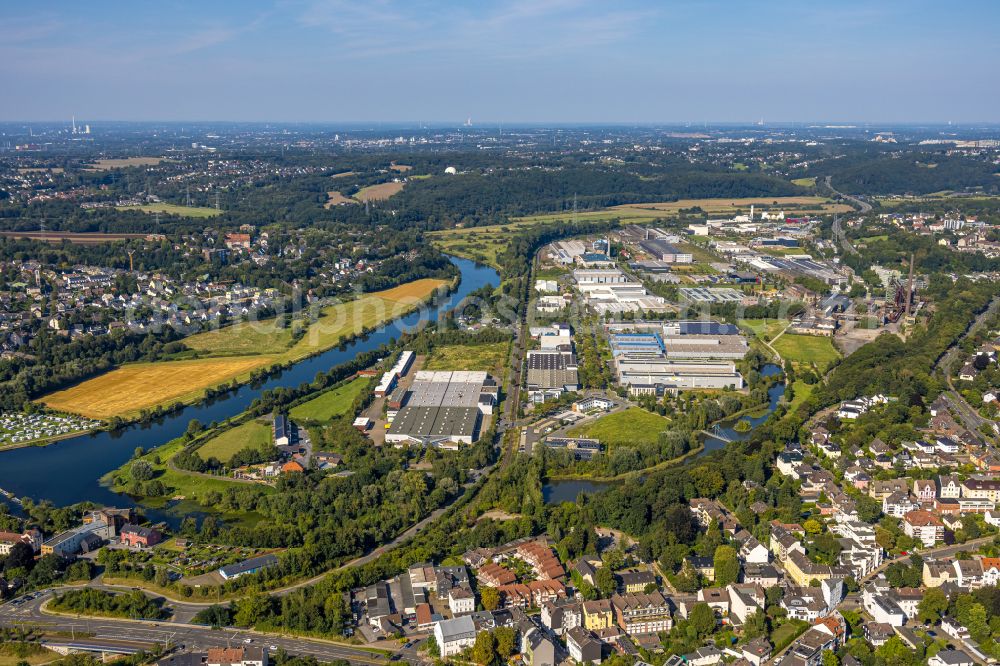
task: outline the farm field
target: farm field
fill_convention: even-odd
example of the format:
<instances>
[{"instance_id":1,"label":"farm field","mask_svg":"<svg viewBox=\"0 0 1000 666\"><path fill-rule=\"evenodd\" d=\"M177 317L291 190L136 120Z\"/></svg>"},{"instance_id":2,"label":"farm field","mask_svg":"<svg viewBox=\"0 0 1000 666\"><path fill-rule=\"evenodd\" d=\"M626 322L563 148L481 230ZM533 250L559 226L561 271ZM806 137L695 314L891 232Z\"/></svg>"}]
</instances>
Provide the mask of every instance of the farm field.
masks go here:
<instances>
[{"instance_id":1,"label":"farm field","mask_svg":"<svg viewBox=\"0 0 1000 666\"><path fill-rule=\"evenodd\" d=\"M392 163L390 167L391 170L401 173L407 172L413 169L413 167L409 165L400 164Z\"/></svg>"},{"instance_id":2,"label":"farm field","mask_svg":"<svg viewBox=\"0 0 1000 666\"><path fill-rule=\"evenodd\" d=\"M229 429L214 437L197 449L198 454L206 460L210 457L214 457L225 463L229 461L235 453L249 447L264 449L272 444L272 432L271 427L268 423L258 420L252 420L233 428Z\"/></svg>"},{"instance_id":3,"label":"farm field","mask_svg":"<svg viewBox=\"0 0 1000 666\"><path fill-rule=\"evenodd\" d=\"M155 166L165 161L163 158L147 157L132 157L128 158L104 159L95 160L86 171L104 171L121 168L149 166Z\"/></svg>"},{"instance_id":4,"label":"farm field","mask_svg":"<svg viewBox=\"0 0 1000 666\"><path fill-rule=\"evenodd\" d=\"M816 177L807 177L803 178L793 179L791 182L796 185L803 187L813 187L816 182Z\"/></svg>"},{"instance_id":5,"label":"farm field","mask_svg":"<svg viewBox=\"0 0 1000 666\"><path fill-rule=\"evenodd\" d=\"M292 420L306 420L324 422L347 413L356 399L368 386L370 379L365 377L359 377L343 385L323 393L318 396L291 409L289 415Z\"/></svg>"},{"instance_id":6,"label":"farm field","mask_svg":"<svg viewBox=\"0 0 1000 666\"><path fill-rule=\"evenodd\" d=\"M373 201L379 201L387 199L402 190L405 184L402 182L389 182L365 187L355 193L354 198L362 202Z\"/></svg>"},{"instance_id":7,"label":"farm field","mask_svg":"<svg viewBox=\"0 0 1000 666\"><path fill-rule=\"evenodd\" d=\"M669 419L637 407L631 407L623 411L603 416L594 421L572 428L568 432L569 436L587 437L599 439L609 450L615 446L634 446L658 441L659 433L667 429L670 423Z\"/></svg>"},{"instance_id":8,"label":"farm field","mask_svg":"<svg viewBox=\"0 0 1000 666\"><path fill-rule=\"evenodd\" d=\"M276 328L274 319L252 324L243 323L188 337L184 341L189 347L215 356L208 358L129 364L69 388L42 397L39 401L53 409L98 419L137 416L143 410L178 402L189 403L201 399L205 389L233 381L245 381L254 370L282 363L294 362L331 348L369 328L376 327L412 311L436 290L448 283L444 280L425 278L382 291L363 295L355 300L325 307L316 321L309 324L303 336L293 344L291 330Z\"/></svg>"},{"instance_id":9,"label":"farm field","mask_svg":"<svg viewBox=\"0 0 1000 666\"><path fill-rule=\"evenodd\" d=\"M126 233L116 234L112 233L90 232L29 231L24 232L12 231L0 232L0 236L19 239L26 239L57 243L64 241L76 244L95 244L119 241L135 238L145 238L148 234L134 233Z\"/></svg>"},{"instance_id":10,"label":"farm field","mask_svg":"<svg viewBox=\"0 0 1000 666\"><path fill-rule=\"evenodd\" d=\"M266 354L280 354L287 351L292 342L292 327L279 328L277 318L256 322L241 322L219 329L195 334L184 339L184 344L192 349L216 356Z\"/></svg>"},{"instance_id":11,"label":"farm field","mask_svg":"<svg viewBox=\"0 0 1000 666\"><path fill-rule=\"evenodd\" d=\"M502 370L507 360L509 351L507 344L490 344L486 345L449 345L435 347L423 366L425 370L445 370L486 371L496 376L502 376Z\"/></svg>"},{"instance_id":12,"label":"farm field","mask_svg":"<svg viewBox=\"0 0 1000 666\"><path fill-rule=\"evenodd\" d=\"M187 206L165 203L157 203L138 206L118 206L117 210L139 210L146 213L155 213L157 212L185 217L198 218L206 218L215 216L221 214L221 211L214 208L204 207Z\"/></svg>"},{"instance_id":13,"label":"farm field","mask_svg":"<svg viewBox=\"0 0 1000 666\"><path fill-rule=\"evenodd\" d=\"M116 416L136 416L143 409L180 402L190 402L201 397L205 389L226 382L247 379L251 371L273 363L274 357L253 356L222 359L202 359L128 364L69 388L46 395L39 400L50 408L98 419L106 419Z\"/></svg>"},{"instance_id":14,"label":"farm field","mask_svg":"<svg viewBox=\"0 0 1000 666\"><path fill-rule=\"evenodd\" d=\"M339 343L341 336L349 337L360 333L363 328L376 326L406 313L425 300L437 289L447 283L443 280L426 278L402 285L391 289L362 295L355 300L329 306L322 310L318 319L309 325L302 337L293 345L292 328L278 328L276 318L257 322L244 322L216 330L196 334L184 339L184 344L193 349L218 356L262 354L275 356L276 361L292 361L332 347ZM302 324L293 321L293 327Z\"/></svg>"},{"instance_id":15,"label":"farm field","mask_svg":"<svg viewBox=\"0 0 1000 666\"><path fill-rule=\"evenodd\" d=\"M438 289L448 283L443 279L425 278L382 291L365 294L356 300L323 308L319 319L308 327L305 333L284 356L283 360L294 361L335 346L344 338L349 338L362 332L363 328L373 328L410 312L427 299Z\"/></svg>"},{"instance_id":16,"label":"farm field","mask_svg":"<svg viewBox=\"0 0 1000 666\"><path fill-rule=\"evenodd\" d=\"M344 196L343 194L338 191L327 191L328 201L324 204L324 208L331 208L338 205L347 204L356 204L359 202L352 198Z\"/></svg>"},{"instance_id":17,"label":"farm field","mask_svg":"<svg viewBox=\"0 0 1000 666\"><path fill-rule=\"evenodd\" d=\"M841 356L834 346L832 340L828 337L792 334L785 334L771 344L784 360L789 360L796 364L814 364L822 371Z\"/></svg>"},{"instance_id":18,"label":"farm field","mask_svg":"<svg viewBox=\"0 0 1000 666\"><path fill-rule=\"evenodd\" d=\"M345 178L356 175L356 172L352 171L341 172L336 174L332 174L330 177L335 179L340 178Z\"/></svg>"}]
</instances>

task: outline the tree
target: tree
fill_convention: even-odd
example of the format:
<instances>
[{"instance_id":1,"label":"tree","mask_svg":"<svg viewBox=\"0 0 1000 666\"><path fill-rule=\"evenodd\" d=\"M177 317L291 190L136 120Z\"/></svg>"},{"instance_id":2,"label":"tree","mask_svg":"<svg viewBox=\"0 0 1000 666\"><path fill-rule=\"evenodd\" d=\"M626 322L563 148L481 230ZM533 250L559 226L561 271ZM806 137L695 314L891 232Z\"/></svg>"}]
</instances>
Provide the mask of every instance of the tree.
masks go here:
<instances>
[{"instance_id":1,"label":"tree","mask_svg":"<svg viewBox=\"0 0 1000 666\"><path fill-rule=\"evenodd\" d=\"M715 584L719 587L724 587L738 580L740 570L740 566L736 551L733 547L726 545L722 545L716 548L714 556L715 580Z\"/></svg>"},{"instance_id":2,"label":"tree","mask_svg":"<svg viewBox=\"0 0 1000 666\"><path fill-rule=\"evenodd\" d=\"M839 666L840 662L838 657L833 651L829 650L824 650L822 654L822 666Z\"/></svg>"},{"instance_id":3,"label":"tree","mask_svg":"<svg viewBox=\"0 0 1000 666\"><path fill-rule=\"evenodd\" d=\"M505 660L509 659L516 651L517 647L517 635L514 629L509 627L498 627L493 631L496 642L496 646L498 655Z\"/></svg>"},{"instance_id":4,"label":"tree","mask_svg":"<svg viewBox=\"0 0 1000 666\"><path fill-rule=\"evenodd\" d=\"M34 565L34 552L32 547L26 543L19 541L13 545L7 556L3 562L3 571L9 571L20 568L27 572L31 570Z\"/></svg>"},{"instance_id":5,"label":"tree","mask_svg":"<svg viewBox=\"0 0 1000 666\"><path fill-rule=\"evenodd\" d=\"M610 567L603 566L597 570L595 577L595 583L598 590L602 597L610 597L617 590L617 584L613 573Z\"/></svg>"},{"instance_id":6,"label":"tree","mask_svg":"<svg viewBox=\"0 0 1000 666\"><path fill-rule=\"evenodd\" d=\"M750 640L767 635L769 630L769 622L766 613L759 609L752 614L748 616L743 628L744 639Z\"/></svg>"},{"instance_id":7,"label":"tree","mask_svg":"<svg viewBox=\"0 0 1000 666\"><path fill-rule=\"evenodd\" d=\"M803 527L806 533L810 535L816 535L822 532L822 524L818 521L812 518L810 518L803 523Z\"/></svg>"},{"instance_id":8,"label":"tree","mask_svg":"<svg viewBox=\"0 0 1000 666\"><path fill-rule=\"evenodd\" d=\"M154 473L152 467L148 462L141 460L132 463L130 472L132 479L136 481L147 481L152 479Z\"/></svg>"},{"instance_id":9,"label":"tree","mask_svg":"<svg viewBox=\"0 0 1000 666\"><path fill-rule=\"evenodd\" d=\"M937 623L948 607L948 600L943 591L939 588L929 588L925 593L918 605L918 619L922 622L933 624Z\"/></svg>"},{"instance_id":10,"label":"tree","mask_svg":"<svg viewBox=\"0 0 1000 666\"><path fill-rule=\"evenodd\" d=\"M689 622L696 632L699 637L706 637L714 631L716 624L715 614L712 608L705 603L697 603L693 607L689 617Z\"/></svg>"},{"instance_id":11,"label":"tree","mask_svg":"<svg viewBox=\"0 0 1000 666\"><path fill-rule=\"evenodd\" d=\"M496 610L500 604L500 593L496 588L483 586L480 591L481 600L484 608L489 611Z\"/></svg>"},{"instance_id":12,"label":"tree","mask_svg":"<svg viewBox=\"0 0 1000 666\"><path fill-rule=\"evenodd\" d=\"M495 637L490 632L484 631L478 634L470 653L471 659L482 666L490 666L498 661L497 642Z\"/></svg>"}]
</instances>

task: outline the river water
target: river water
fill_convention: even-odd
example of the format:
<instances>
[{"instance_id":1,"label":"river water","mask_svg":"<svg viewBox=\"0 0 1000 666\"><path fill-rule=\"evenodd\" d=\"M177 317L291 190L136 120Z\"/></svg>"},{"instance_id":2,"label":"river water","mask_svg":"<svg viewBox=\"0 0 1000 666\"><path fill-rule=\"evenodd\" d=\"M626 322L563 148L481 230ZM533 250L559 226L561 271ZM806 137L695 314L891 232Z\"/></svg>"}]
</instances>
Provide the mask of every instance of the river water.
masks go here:
<instances>
[{"instance_id":1,"label":"river water","mask_svg":"<svg viewBox=\"0 0 1000 666\"><path fill-rule=\"evenodd\" d=\"M335 348L300 362L259 384L243 386L238 390L170 414L149 424L130 426L114 432L101 432L60 441L45 447L29 447L0 452L0 488L20 496L37 500L48 499L59 507L87 500L104 505L123 507L137 505L128 495L116 493L98 483L101 476L127 462L137 447L152 449L182 435L191 419L197 419L204 424L229 418L245 410L263 391L279 387L294 387L313 380L316 374L353 359L357 354L377 348L402 332L438 318L472 292L484 286L498 284L499 276L494 269L463 259L453 258L461 273L461 281L457 290L433 306L428 306L387 324L363 338L359 338L341 348ZM183 516L199 513L189 504L171 503L161 509L143 509L149 519L176 524Z\"/></svg>"},{"instance_id":2,"label":"river water","mask_svg":"<svg viewBox=\"0 0 1000 666\"><path fill-rule=\"evenodd\" d=\"M711 429L732 441L741 441L749 438L757 427L768 419L777 406L785 391L785 383L777 382L768 390L769 406L760 415L753 417L745 416L724 420ZM556 480L543 486L543 498L546 503L555 504L566 502L574 502L580 493L594 494L607 490L615 482L606 482L577 479ZM704 447L694 458L700 457L708 453L726 447L726 441L715 437L703 436ZM774 364L766 364L761 369L761 374L766 377L772 376L781 372L781 368ZM739 420L748 420L752 428L743 432L734 431L734 427Z\"/></svg>"}]
</instances>

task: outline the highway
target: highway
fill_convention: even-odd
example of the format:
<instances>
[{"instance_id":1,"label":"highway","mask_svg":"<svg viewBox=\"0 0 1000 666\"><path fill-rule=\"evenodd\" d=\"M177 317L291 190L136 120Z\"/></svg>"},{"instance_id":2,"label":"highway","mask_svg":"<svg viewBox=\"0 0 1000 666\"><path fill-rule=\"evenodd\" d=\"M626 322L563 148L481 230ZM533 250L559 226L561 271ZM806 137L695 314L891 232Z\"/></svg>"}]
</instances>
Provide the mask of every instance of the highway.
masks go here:
<instances>
[{"instance_id":1,"label":"highway","mask_svg":"<svg viewBox=\"0 0 1000 666\"><path fill-rule=\"evenodd\" d=\"M857 254L858 252L848 240L844 232L839 217L835 216L832 231L835 238L840 245L845 254ZM872 210L872 206L863 200L854 197L834 190L831 184L831 176L825 176L825 184L831 193L837 195L859 207L859 212L864 215Z\"/></svg>"},{"instance_id":2,"label":"highway","mask_svg":"<svg viewBox=\"0 0 1000 666\"><path fill-rule=\"evenodd\" d=\"M390 661L389 657L377 652L317 639L282 636L234 628L216 630L202 626L173 621L151 621L67 616L50 614L43 610L43 605L52 598L50 589L19 605L10 602L0 605L0 625L11 627L25 626L45 631L57 631L69 633L69 639L81 637L118 641L124 638L134 641L182 646L187 650L203 651L210 647L221 647L251 644L275 649L282 648L292 655L313 656L322 661L344 660L361 665L384 664ZM400 655L402 661L418 664L423 660L416 652L409 651Z\"/></svg>"}]
</instances>

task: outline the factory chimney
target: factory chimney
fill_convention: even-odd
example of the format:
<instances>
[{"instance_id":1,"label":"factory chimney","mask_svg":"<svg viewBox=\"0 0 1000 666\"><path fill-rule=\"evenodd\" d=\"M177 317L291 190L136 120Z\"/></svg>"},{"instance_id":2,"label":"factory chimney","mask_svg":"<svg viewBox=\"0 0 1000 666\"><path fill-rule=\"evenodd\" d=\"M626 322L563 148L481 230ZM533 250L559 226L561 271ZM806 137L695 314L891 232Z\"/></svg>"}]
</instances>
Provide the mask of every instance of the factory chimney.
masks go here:
<instances>
[{"instance_id":1,"label":"factory chimney","mask_svg":"<svg viewBox=\"0 0 1000 666\"><path fill-rule=\"evenodd\" d=\"M914 253L911 253L909 268L909 275L906 293L905 316L909 317L911 313L911 307L914 273Z\"/></svg>"}]
</instances>

